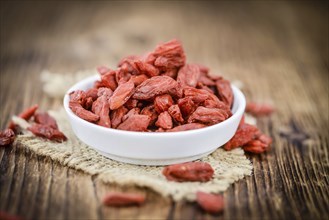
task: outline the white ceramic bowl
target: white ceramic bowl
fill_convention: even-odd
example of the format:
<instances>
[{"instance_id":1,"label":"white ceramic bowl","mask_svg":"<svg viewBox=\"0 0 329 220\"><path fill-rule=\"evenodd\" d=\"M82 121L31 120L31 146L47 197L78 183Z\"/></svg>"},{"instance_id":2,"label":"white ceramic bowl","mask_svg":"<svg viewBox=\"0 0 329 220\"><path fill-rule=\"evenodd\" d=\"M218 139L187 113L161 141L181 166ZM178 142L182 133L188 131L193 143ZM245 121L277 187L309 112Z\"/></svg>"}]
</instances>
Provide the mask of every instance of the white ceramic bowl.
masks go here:
<instances>
[{"instance_id":1,"label":"white ceramic bowl","mask_svg":"<svg viewBox=\"0 0 329 220\"><path fill-rule=\"evenodd\" d=\"M69 92L76 90L85 90L92 87L94 82L99 79L99 76L92 76L81 81L69 89L64 98L64 107L66 111L73 130L77 137L83 142L100 153L109 158L122 162L141 165L165 165L190 161L201 158L211 153L231 139L236 131L241 118L244 112L246 103L245 98L241 91L233 85L234 101L232 111L233 115L228 119L220 123L204 128L194 130L175 132L140 132L126 131L103 127L84 120L75 115L69 107Z\"/></svg>"}]
</instances>

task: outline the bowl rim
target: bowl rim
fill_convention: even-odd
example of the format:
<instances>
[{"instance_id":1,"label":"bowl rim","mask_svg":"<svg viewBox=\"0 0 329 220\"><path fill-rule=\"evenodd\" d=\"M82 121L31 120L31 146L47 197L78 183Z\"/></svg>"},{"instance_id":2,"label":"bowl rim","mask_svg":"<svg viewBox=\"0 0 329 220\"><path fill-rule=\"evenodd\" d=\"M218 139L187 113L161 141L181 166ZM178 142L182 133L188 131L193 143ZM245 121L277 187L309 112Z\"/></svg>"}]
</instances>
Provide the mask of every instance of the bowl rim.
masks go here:
<instances>
[{"instance_id":1,"label":"bowl rim","mask_svg":"<svg viewBox=\"0 0 329 220\"><path fill-rule=\"evenodd\" d=\"M69 88L65 94L63 101L64 108L69 117L73 118L81 123L86 126L88 126L92 129L95 129L101 132L111 132L116 133L122 135L126 134L127 135L139 137L143 136L148 137L152 136L153 137L165 137L184 136L188 136L209 131L213 129L218 129L225 126L240 115L244 113L246 104L246 100L244 94L235 86L231 84L231 87L233 91L234 98L238 99L236 111L232 115L231 117L219 123L209 126L202 128L190 130L183 131L167 132L143 132L133 131L119 130L117 129L104 127L87 121L79 117L74 113L72 111L69 107L69 93L76 90L86 90L80 87L85 87L86 84L90 84L92 82L100 79L100 75L93 75L82 80L78 82Z\"/></svg>"}]
</instances>

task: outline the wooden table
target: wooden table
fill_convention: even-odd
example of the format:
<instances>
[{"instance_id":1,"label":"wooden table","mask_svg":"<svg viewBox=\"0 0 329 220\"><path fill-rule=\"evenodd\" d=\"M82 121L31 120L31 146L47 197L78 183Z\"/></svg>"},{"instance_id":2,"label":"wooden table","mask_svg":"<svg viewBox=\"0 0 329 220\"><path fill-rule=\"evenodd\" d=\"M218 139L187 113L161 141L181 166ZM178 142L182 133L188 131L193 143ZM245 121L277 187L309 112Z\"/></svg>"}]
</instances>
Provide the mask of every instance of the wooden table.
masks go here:
<instances>
[{"instance_id":1,"label":"wooden table","mask_svg":"<svg viewBox=\"0 0 329 220\"><path fill-rule=\"evenodd\" d=\"M146 192L148 201L142 208L109 208L101 205L101 198L108 190L123 189L116 186L103 184L95 177L59 165L51 160L14 146L0 149L0 210L22 216L26 219L219 219L321 219L328 218L329 203L328 120L328 2L236 2L158 2L118 2L100 1L94 2L82 1L63 2L39 1L22 2L16 1L1 1L1 75L0 90L1 128L5 128L10 116L35 103L39 103L41 109L46 110L61 106L61 100L50 98L43 94L39 74L44 68L56 72L72 72L105 64L113 67L120 57L130 54L136 54L153 49L157 43L177 38L183 42L189 62L199 62L211 67L212 73L221 74L231 80L240 80L244 85L244 91L248 100L273 103L278 111L270 117L258 119L258 127L274 138L271 152L258 156L249 155L254 167L253 175L235 183L225 193L225 210L223 214L214 216L205 213L193 203L180 202L176 203L149 190L128 187L124 189Z\"/></svg>"}]
</instances>

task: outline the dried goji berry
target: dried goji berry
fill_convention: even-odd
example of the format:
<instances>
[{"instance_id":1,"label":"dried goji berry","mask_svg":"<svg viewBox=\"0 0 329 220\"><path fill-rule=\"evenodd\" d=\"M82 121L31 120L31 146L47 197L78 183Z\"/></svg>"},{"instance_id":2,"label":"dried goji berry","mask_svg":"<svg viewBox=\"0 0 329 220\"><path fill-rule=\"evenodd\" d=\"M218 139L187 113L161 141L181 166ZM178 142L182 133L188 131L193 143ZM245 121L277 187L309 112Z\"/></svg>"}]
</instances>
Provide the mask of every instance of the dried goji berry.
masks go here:
<instances>
[{"instance_id":1,"label":"dried goji berry","mask_svg":"<svg viewBox=\"0 0 329 220\"><path fill-rule=\"evenodd\" d=\"M38 108L38 105L34 105L26 109L17 116L27 121L33 116L34 116L34 115ZM15 133L15 124L11 121L8 126L8 128L14 131Z\"/></svg>"},{"instance_id":2,"label":"dried goji berry","mask_svg":"<svg viewBox=\"0 0 329 220\"><path fill-rule=\"evenodd\" d=\"M121 107L115 110L111 111L110 116L111 116L112 128L117 128L118 125L121 124L123 116L128 112L128 109L123 106L121 106Z\"/></svg>"},{"instance_id":3,"label":"dried goji berry","mask_svg":"<svg viewBox=\"0 0 329 220\"><path fill-rule=\"evenodd\" d=\"M194 64L187 64L181 68L180 69L177 76L177 82L184 88L185 86L196 87L197 83L199 80L200 74L200 70L198 66Z\"/></svg>"},{"instance_id":4,"label":"dried goji berry","mask_svg":"<svg viewBox=\"0 0 329 220\"><path fill-rule=\"evenodd\" d=\"M173 181L179 182L192 181L206 182L212 179L214 172L213 168L207 163L205 162L188 162L186 163L177 164L166 166L163 170L163 174L168 180Z\"/></svg>"},{"instance_id":5,"label":"dried goji berry","mask_svg":"<svg viewBox=\"0 0 329 220\"><path fill-rule=\"evenodd\" d=\"M96 88L91 88L87 90L86 93L86 98L91 97L94 102L98 97L98 89Z\"/></svg>"},{"instance_id":6,"label":"dried goji berry","mask_svg":"<svg viewBox=\"0 0 329 220\"><path fill-rule=\"evenodd\" d=\"M183 120L182 115L178 105L176 104L177 105L173 105L169 107L168 112L171 116L176 122L180 123L184 122L184 118Z\"/></svg>"},{"instance_id":7,"label":"dried goji berry","mask_svg":"<svg viewBox=\"0 0 329 220\"><path fill-rule=\"evenodd\" d=\"M79 104L79 102L74 101L70 101L69 103L69 107L72 111L73 112L79 117L87 121L91 122L95 122L99 120L99 116L93 113L92 112L85 109Z\"/></svg>"},{"instance_id":8,"label":"dried goji berry","mask_svg":"<svg viewBox=\"0 0 329 220\"><path fill-rule=\"evenodd\" d=\"M209 92L205 90L195 88L191 87L185 87L183 90L184 96L187 97L191 97L191 100L195 103L200 103L205 101L209 96Z\"/></svg>"},{"instance_id":9,"label":"dried goji berry","mask_svg":"<svg viewBox=\"0 0 329 220\"><path fill-rule=\"evenodd\" d=\"M198 83L202 83L200 84L207 86L212 86L216 85L215 81L211 79L208 75L202 72L201 72L200 76L198 80Z\"/></svg>"},{"instance_id":10,"label":"dried goji berry","mask_svg":"<svg viewBox=\"0 0 329 220\"><path fill-rule=\"evenodd\" d=\"M82 90L77 90L75 91L74 91L70 93L69 94L71 103L72 102L76 102L80 104L82 106L84 106L86 98L87 97L86 92L85 92Z\"/></svg>"},{"instance_id":11,"label":"dried goji berry","mask_svg":"<svg viewBox=\"0 0 329 220\"><path fill-rule=\"evenodd\" d=\"M137 67L139 70L139 74L144 74L150 77L156 76L159 75L159 70L157 68L150 64L145 62L140 61L142 60L138 60L133 63L137 66Z\"/></svg>"},{"instance_id":12,"label":"dried goji berry","mask_svg":"<svg viewBox=\"0 0 329 220\"><path fill-rule=\"evenodd\" d=\"M104 85L103 82L100 80L96 80L94 84L94 87L97 88L106 87L105 83Z\"/></svg>"},{"instance_id":13,"label":"dried goji berry","mask_svg":"<svg viewBox=\"0 0 329 220\"><path fill-rule=\"evenodd\" d=\"M152 104L150 105L149 105L145 107L141 110L141 114L144 115L148 115L150 118L149 126L153 125L157 119L158 115L153 104Z\"/></svg>"},{"instance_id":14,"label":"dried goji berry","mask_svg":"<svg viewBox=\"0 0 329 220\"><path fill-rule=\"evenodd\" d=\"M134 83L135 86L137 86L144 82L144 81L148 79L148 77L144 74L140 74L142 75L133 75L131 78L131 79Z\"/></svg>"},{"instance_id":15,"label":"dried goji berry","mask_svg":"<svg viewBox=\"0 0 329 220\"><path fill-rule=\"evenodd\" d=\"M250 141L246 144L243 146L243 150L247 152L253 153L257 154L262 153L266 151L268 146L260 141L258 140L253 140L251 141Z\"/></svg>"},{"instance_id":16,"label":"dried goji berry","mask_svg":"<svg viewBox=\"0 0 329 220\"><path fill-rule=\"evenodd\" d=\"M197 104L193 102L192 97L185 97L178 100L178 105L182 114L183 117L186 118L193 112L194 112L197 107Z\"/></svg>"},{"instance_id":17,"label":"dried goji berry","mask_svg":"<svg viewBox=\"0 0 329 220\"><path fill-rule=\"evenodd\" d=\"M221 100L229 106L231 107L233 102L233 92L229 81L224 79L220 79L216 81L216 85L218 94Z\"/></svg>"},{"instance_id":18,"label":"dried goji berry","mask_svg":"<svg viewBox=\"0 0 329 220\"><path fill-rule=\"evenodd\" d=\"M209 92L210 93L215 94L215 91L214 91L208 86L203 85L202 83L198 82L196 88L199 89L205 90Z\"/></svg>"},{"instance_id":19,"label":"dried goji berry","mask_svg":"<svg viewBox=\"0 0 329 220\"><path fill-rule=\"evenodd\" d=\"M47 125L41 124L34 124L29 127L28 126L28 130L32 132L34 135L48 139L54 141L59 142L66 141L67 139L65 135L57 129L55 129Z\"/></svg>"},{"instance_id":20,"label":"dried goji berry","mask_svg":"<svg viewBox=\"0 0 329 220\"><path fill-rule=\"evenodd\" d=\"M119 69L115 71L115 77L116 81L118 84L119 85L121 84L129 81L132 75L132 74L128 72L129 71L123 68L125 67L120 67ZM136 72L135 74L137 74Z\"/></svg>"},{"instance_id":21,"label":"dried goji berry","mask_svg":"<svg viewBox=\"0 0 329 220\"><path fill-rule=\"evenodd\" d=\"M87 110L91 110L92 106L94 102L92 98L93 97L88 97L87 99L86 97L85 103L83 107Z\"/></svg>"},{"instance_id":22,"label":"dried goji berry","mask_svg":"<svg viewBox=\"0 0 329 220\"><path fill-rule=\"evenodd\" d=\"M137 58L127 58L123 60L120 66L121 67L117 69L121 72L118 76L118 72L117 74L117 82L121 81L120 80L120 77L130 74L132 75L136 75L139 74L139 71L136 64L135 65L135 60L139 59ZM119 79L118 77L119 76Z\"/></svg>"},{"instance_id":23,"label":"dried goji berry","mask_svg":"<svg viewBox=\"0 0 329 220\"><path fill-rule=\"evenodd\" d=\"M113 94L110 99L110 109L113 110L117 109L126 103L130 97L131 97L134 92L135 87L133 82L132 81L128 81L119 85L117 89L113 92Z\"/></svg>"},{"instance_id":24,"label":"dried goji berry","mask_svg":"<svg viewBox=\"0 0 329 220\"><path fill-rule=\"evenodd\" d=\"M229 115L226 110L215 108L208 108L201 106L200 106L189 116L188 121L188 123L197 122L203 123L205 124L212 125L220 122L223 121L229 117Z\"/></svg>"},{"instance_id":25,"label":"dried goji berry","mask_svg":"<svg viewBox=\"0 0 329 220\"><path fill-rule=\"evenodd\" d=\"M101 76L101 78L100 85L101 83L102 87L106 87L111 89L113 91L117 88L118 84L117 86L116 75L116 71L112 70L111 70L107 72Z\"/></svg>"},{"instance_id":26,"label":"dried goji berry","mask_svg":"<svg viewBox=\"0 0 329 220\"><path fill-rule=\"evenodd\" d=\"M99 121L98 119L97 124L101 126L110 128L111 126L111 122L109 114L110 108L109 110L109 105L108 98L105 93L102 96L98 97L98 99L94 102L92 106L92 110L95 114L99 116Z\"/></svg>"},{"instance_id":27,"label":"dried goji berry","mask_svg":"<svg viewBox=\"0 0 329 220\"><path fill-rule=\"evenodd\" d=\"M158 113L160 113L164 111L167 111L172 104L173 106L173 100L171 96L167 94L163 94L165 95L160 95L155 97L154 101L154 105L155 109Z\"/></svg>"},{"instance_id":28,"label":"dried goji berry","mask_svg":"<svg viewBox=\"0 0 329 220\"><path fill-rule=\"evenodd\" d=\"M8 128L9 129L5 129L5 130L0 132L0 146L7 146L13 143L15 139L15 134L13 130Z\"/></svg>"},{"instance_id":29,"label":"dried goji berry","mask_svg":"<svg viewBox=\"0 0 329 220\"><path fill-rule=\"evenodd\" d=\"M180 42L176 40L172 40L170 41L165 43L157 46L152 56L155 58L154 63L155 66L163 70L178 68L179 68L185 65L185 61L186 59L184 51L182 46Z\"/></svg>"},{"instance_id":30,"label":"dried goji berry","mask_svg":"<svg viewBox=\"0 0 329 220\"><path fill-rule=\"evenodd\" d=\"M140 113L140 109L136 107L137 108L133 108L129 110L127 114L126 114L122 117L122 121L124 121L128 118L133 115L136 115Z\"/></svg>"},{"instance_id":31,"label":"dried goji berry","mask_svg":"<svg viewBox=\"0 0 329 220\"><path fill-rule=\"evenodd\" d=\"M155 125L164 129L171 129L173 125L172 119L170 115L167 111L165 111L160 113L156 122Z\"/></svg>"},{"instance_id":32,"label":"dried goji berry","mask_svg":"<svg viewBox=\"0 0 329 220\"><path fill-rule=\"evenodd\" d=\"M133 96L134 99L143 100L148 100L158 95L160 95L166 93L171 89L175 88L177 86L177 82L173 79L171 77L165 76L155 76L144 81L143 83L136 87L136 90Z\"/></svg>"},{"instance_id":33,"label":"dried goji berry","mask_svg":"<svg viewBox=\"0 0 329 220\"><path fill-rule=\"evenodd\" d=\"M238 128L234 136L224 145L224 149L226 150L230 150L235 148L244 146L245 144L254 139L258 136L260 135L260 131L255 126L251 125L245 123Z\"/></svg>"},{"instance_id":34,"label":"dried goji berry","mask_svg":"<svg viewBox=\"0 0 329 220\"><path fill-rule=\"evenodd\" d=\"M113 92L110 88L102 87L103 88L99 88L97 94L98 97L103 96L104 96L109 100L110 98L113 94Z\"/></svg>"},{"instance_id":35,"label":"dried goji berry","mask_svg":"<svg viewBox=\"0 0 329 220\"><path fill-rule=\"evenodd\" d=\"M42 112L44 113L36 113L34 116L34 121L39 124L47 125L55 129L58 129L58 126L56 120L52 117L46 112Z\"/></svg>"},{"instance_id":36,"label":"dried goji berry","mask_svg":"<svg viewBox=\"0 0 329 220\"><path fill-rule=\"evenodd\" d=\"M215 214L216 213L223 211L224 207L224 199L222 195L216 194L207 193L199 191L196 193L197 202L201 207L201 208L207 212Z\"/></svg>"},{"instance_id":37,"label":"dried goji berry","mask_svg":"<svg viewBox=\"0 0 329 220\"><path fill-rule=\"evenodd\" d=\"M243 146L243 150L247 152L255 153L257 154L262 153L268 150L270 145L271 145L272 141L272 139L264 134L262 134L255 139L250 141Z\"/></svg>"},{"instance_id":38,"label":"dried goji berry","mask_svg":"<svg viewBox=\"0 0 329 220\"><path fill-rule=\"evenodd\" d=\"M103 204L107 206L118 206L116 207L122 206L141 205L145 202L145 196L140 194L132 193L113 192L108 192L103 199Z\"/></svg>"},{"instance_id":39,"label":"dried goji berry","mask_svg":"<svg viewBox=\"0 0 329 220\"><path fill-rule=\"evenodd\" d=\"M130 98L130 99L123 105L129 109L131 109L137 107L138 101L138 100Z\"/></svg>"},{"instance_id":40,"label":"dried goji berry","mask_svg":"<svg viewBox=\"0 0 329 220\"><path fill-rule=\"evenodd\" d=\"M133 115L129 117L116 128L120 130L135 131L147 131L147 128L151 119L150 118L149 116L145 115Z\"/></svg>"},{"instance_id":41,"label":"dried goji berry","mask_svg":"<svg viewBox=\"0 0 329 220\"><path fill-rule=\"evenodd\" d=\"M176 79L178 72L178 70L176 69L167 69L166 71L161 74L161 75L166 76L168 76L174 79Z\"/></svg>"}]
</instances>

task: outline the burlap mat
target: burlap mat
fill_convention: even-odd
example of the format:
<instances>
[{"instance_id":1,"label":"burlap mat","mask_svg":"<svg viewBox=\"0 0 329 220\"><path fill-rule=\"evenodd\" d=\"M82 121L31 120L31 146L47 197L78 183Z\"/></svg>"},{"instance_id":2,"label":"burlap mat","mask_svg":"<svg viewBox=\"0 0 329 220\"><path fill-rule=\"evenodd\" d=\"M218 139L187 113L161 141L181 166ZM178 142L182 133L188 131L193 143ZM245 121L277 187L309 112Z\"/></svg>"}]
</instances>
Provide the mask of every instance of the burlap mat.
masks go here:
<instances>
[{"instance_id":1,"label":"burlap mat","mask_svg":"<svg viewBox=\"0 0 329 220\"><path fill-rule=\"evenodd\" d=\"M61 131L68 137L68 141L61 143L57 143L45 140L34 136L26 130L23 135L19 135L16 139L16 143L19 143L39 155L48 157L57 162L65 166L82 171L91 175L95 175L105 183L115 183L121 185L134 185L149 188L164 196L170 196L176 201L184 199L191 201L195 200L195 195L196 191L201 191L217 193L224 191L228 188L231 183L251 174L253 168L250 160L245 157L243 149L237 149L230 151L225 151L220 148L210 155L201 159L201 161L208 162L215 170L214 178L210 181L205 183L193 182L178 183L166 180L162 173L163 166L141 166L122 163L114 161L103 156L78 140L74 134L71 128L64 109L48 112L56 119ZM23 127L27 126L25 121L15 119L17 123ZM57 86L57 94L64 94L63 89L58 90ZM46 84L47 88L51 91L52 85ZM73 79L68 79L65 75L65 82Z\"/></svg>"}]
</instances>

